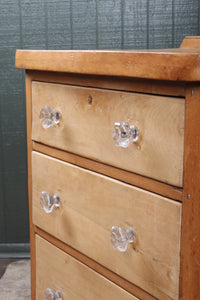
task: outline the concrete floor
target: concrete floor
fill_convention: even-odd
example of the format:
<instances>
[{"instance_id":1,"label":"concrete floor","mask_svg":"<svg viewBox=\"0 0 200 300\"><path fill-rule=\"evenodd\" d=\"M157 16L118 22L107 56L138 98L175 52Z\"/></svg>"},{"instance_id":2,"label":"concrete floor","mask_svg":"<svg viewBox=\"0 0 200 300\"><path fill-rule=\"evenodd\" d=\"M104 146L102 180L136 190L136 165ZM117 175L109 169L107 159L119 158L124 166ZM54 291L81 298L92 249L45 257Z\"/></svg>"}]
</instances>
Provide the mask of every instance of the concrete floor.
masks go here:
<instances>
[{"instance_id":1,"label":"concrete floor","mask_svg":"<svg viewBox=\"0 0 200 300\"><path fill-rule=\"evenodd\" d=\"M28 259L22 259L18 260L14 259L0 259L0 299L9 300L31 300L30 283L30 260Z\"/></svg>"}]
</instances>

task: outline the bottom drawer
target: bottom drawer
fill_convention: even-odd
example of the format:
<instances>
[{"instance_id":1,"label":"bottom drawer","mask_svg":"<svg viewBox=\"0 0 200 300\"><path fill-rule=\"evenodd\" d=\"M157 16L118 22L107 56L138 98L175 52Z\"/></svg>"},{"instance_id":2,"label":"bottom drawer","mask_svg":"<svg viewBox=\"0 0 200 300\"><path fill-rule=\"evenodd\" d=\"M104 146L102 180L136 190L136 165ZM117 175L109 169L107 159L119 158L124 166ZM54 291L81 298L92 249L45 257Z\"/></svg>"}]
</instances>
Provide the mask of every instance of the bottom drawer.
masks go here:
<instances>
[{"instance_id":1,"label":"bottom drawer","mask_svg":"<svg viewBox=\"0 0 200 300\"><path fill-rule=\"evenodd\" d=\"M55 291L59 290L62 294L62 299L79 300L96 300L100 299L109 300L113 299L118 300L136 300L138 299L124 290L89 268L42 238L36 235L36 299L39 300L43 299L45 290L49 288Z\"/></svg>"}]
</instances>

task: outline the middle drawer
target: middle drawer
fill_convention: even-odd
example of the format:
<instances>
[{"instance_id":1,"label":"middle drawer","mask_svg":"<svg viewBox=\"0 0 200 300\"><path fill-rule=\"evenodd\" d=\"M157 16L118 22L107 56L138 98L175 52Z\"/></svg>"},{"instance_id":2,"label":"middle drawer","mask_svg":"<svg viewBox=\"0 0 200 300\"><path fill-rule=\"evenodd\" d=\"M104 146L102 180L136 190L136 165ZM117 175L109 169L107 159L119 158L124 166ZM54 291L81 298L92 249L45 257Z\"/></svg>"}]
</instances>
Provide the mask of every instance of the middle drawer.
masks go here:
<instances>
[{"instance_id":1,"label":"middle drawer","mask_svg":"<svg viewBox=\"0 0 200 300\"><path fill-rule=\"evenodd\" d=\"M32 152L32 171L33 223L106 267L160 299L178 299L179 285L180 246L181 204L176 202L132 186L47 156L36 152ZM123 227L126 231L129 227L135 231L136 241L128 246L125 252L114 250L111 244L110 237L112 226ZM60 207L55 209L51 213L47 213L41 208L40 199L42 191L44 203L48 197L53 201L53 195L57 194L60 198Z\"/></svg>"}]
</instances>

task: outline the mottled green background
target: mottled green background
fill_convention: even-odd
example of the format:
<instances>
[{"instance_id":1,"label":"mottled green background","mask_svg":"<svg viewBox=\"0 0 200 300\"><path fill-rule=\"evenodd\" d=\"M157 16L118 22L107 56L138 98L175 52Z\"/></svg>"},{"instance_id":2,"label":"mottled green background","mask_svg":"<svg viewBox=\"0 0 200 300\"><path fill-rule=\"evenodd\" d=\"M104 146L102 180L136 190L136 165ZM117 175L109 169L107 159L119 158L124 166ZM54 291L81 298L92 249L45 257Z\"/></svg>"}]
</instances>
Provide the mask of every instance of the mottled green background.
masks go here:
<instances>
[{"instance_id":1,"label":"mottled green background","mask_svg":"<svg viewBox=\"0 0 200 300\"><path fill-rule=\"evenodd\" d=\"M198 0L90 0L53 1L44 0L0 0L0 253L17 252L21 253L27 250L27 243L29 242L28 225L27 169L26 154L25 95L24 71L15 69L14 63L15 59L15 52L16 48L29 49L98 49L165 48L178 47L185 35L198 35L200 31L199 17L200 13L200 4Z\"/></svg>"}]
</instances>

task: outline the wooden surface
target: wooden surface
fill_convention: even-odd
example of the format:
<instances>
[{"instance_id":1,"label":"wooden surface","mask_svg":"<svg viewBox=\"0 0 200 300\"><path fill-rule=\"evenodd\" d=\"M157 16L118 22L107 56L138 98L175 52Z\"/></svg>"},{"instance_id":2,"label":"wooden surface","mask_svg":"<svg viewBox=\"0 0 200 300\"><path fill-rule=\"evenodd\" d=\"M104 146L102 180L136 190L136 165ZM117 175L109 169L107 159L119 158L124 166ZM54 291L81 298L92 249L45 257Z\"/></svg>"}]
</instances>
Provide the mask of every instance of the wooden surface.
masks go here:
<instances>
[{"instance_id":1,"label":"wooden surface","mask_svg":"<svg viewBox=\"0 0 200 300\"><path fill-rule=\"evenodd\" d=\"M183 208L182 246L181 255L181 271L180 300L191 300L198 299L200 282L199 281L200 276L199 271L199 250L198 252L200 242L199 239L199 218L198 213L199 209L199 200L198 182L197 182L199 171L199 165L196 163L199 159L199 150L198 132L197 132L194 140L188 146L187 142L198 128L198 115L199 117L198 101L200 94L198 86L192 85L187 87L186 100L186 126L188 126L188 130L186 130L185 148L187 149L184 156L185 162L184 185ZM31 228L32 250L33 254L32 259L32 264L33 298L34 300L35 272L35 267L34 232L38 232L44 236L48 240L57 245L64 250L70 249L70 247L52 237L38 228L31 224ZM94 262L95 268L102 274L108 273L110 277L114 279L117 284L122 285L128 290L132 290L130 283L122 278L119 280L118 275ZM54 153L55 157L58 153L63 158L68 156L75 161L79 161L76 155L68 153L62 154L64 152L57 149L51 149L49 153ZM147 294L142 294L142 290L138 289L134 286L133 290L135 295L144 300L153 298ZM33 147L35 147L42 151L47 151L48 146L33 143ZM27 95L31 100L30 89L30 85L31 77L34 73L27 72L28 76L30 74L27 85L29 90ZM80 253L77 258L82 257L82 261L87 264L90 259ZM73 253L79 252L73 249L68 252ZM31 144L29 149L31 152L32 143ZM198 42L194 42L198 47ZM30 115L30 105L28 110ZM182 193L181 188L178 192ZM194 51L188 50L188 53ZM32 127L29 123L29 129ZM192 230L188 230L188 228L192 228ZM195 176L190 175L195 173ZM186 43L184 47L187 47ZM194 201L188 201L192 199ZM64 75L68 76L69 74Z\"/></svg>"},{"instance_id":2,"label":"wooden surface","mask_svg":"<svg viewBox=\"0 0 200 300\"><path fill-rule=\"evenodd\" d=\"M155 296L164 299L178 299L179 285L179 264L181 212L181 204L114 180L43 155L33 152L32 159L33 173L32 177L33 199L33 223L83 253ZM133 247L129 246L126 253L121 253L112 249L109 238L112 225L134 228L138 240ZM46 214L41 208L39 200L42 191L46 191L52 194L58 193L61 200L61 207L50 214Z\"/></svg>"},{"instance_id":3,"label":"wooden surface","mask_svg":"<svg viewBox=\"0 0 200 300\"><path fill-rule=\"evenodd\" d=\"M32 81L30 76L26 72L26 103L27 131L27 152L28 174L28 191L29 213L29 219L30 241L30 245L31 267L31 300L35 300L35 290L36 279L35 258L35 236L33 228L32 219L32 157L31 159L32 153L32 143L31 139L32 125Z\"/></svg>"},{"instance_id":4,"label":"wooden surface","mask_svg":"<svg viewBox=\"0 0 200 300\"><path fill-rule=\"evenodd\" d=\"M38 227L34 225L33 225L35 233L51 243L63 251L67 253L76 259L83 263L90 268L103 275L103 276L124 289L137 297L142 300L155 300L156 298L151 295L135 285L126 280L110 270L104 267L100 264L88 257L84 255L80 252L76 250L68 245L57 239L48 233L44 231Z\"/></svg>"},{"instance_id":5,"label":"wooden surface","mask_svg":"<svg viewBox=\"0 0 200 300\"><path fill-rule=\"evenodd\" d=\"M185 97L185 86L183 82L158 81L152 80L148 80L135 78L130 78L107 76L102 76L73 74L54 72L37 71L27 70L33 81L39 81L55 83L59 83L89 87L94 87L114 90L129 91L143 93L155 94L169 96Z\"/></svg>"},{"instance_id":6,"label":"wooden surface","mask_svg":"<svg viewBox=\"0 0 200 300\"><path fill-rule=\"evenodd\" d=\"M140 175L120 169L89 159L64 151L44 145L36 142L32 142L32 146L35 151L51 156L73 164L99 173L119 180L147 190L175 200L182 201L182 188L178 188Z\"/></svg>"},{"instance_id":7,"label":"wooden surface","mask_svg":"<svg viewBox=\"0 0 200 300\"><path fill-rule=\"evenodd\" d=\"M32 82L32 115L33 119L32 128L32 139L39 142L74 153L130 171L180 187L182 186L183 166L183 148L184 126L184 99L172 97L167 97L111 91L99 89L78 87L37 82ZM116 147L112 137L112 133L115 121L127 121L131 125L135 125L138 127L140 136L138 142L134 144L131 143L127 149ZM55 125L47 129L43 129L39 119L40 110L47 105L53 110L59 110L62 116L59 126ZM92 98L92 103L87 103L90 95Z\"/></svg>"},{"instance_id":8,"label":"wooden surface","mask_svg":"<svg viewBox=\"0 0 200 300\"><path fill-rule=\"evenodd\" d=\"M181 287L180 300L188 300L199 299L200 283L200 187L199 183L200 167L200 136L199 132L200 124L200 85L188 85L186 92L186 112L185 145L184 168L184 183L183 206L182 235L182 239L181 243L182 247L181 252Z\"/></svg>"},{"instance_id":9,"label":"wooden surface","mask_svg":"<svg viewBox=\"0 0 200 300\"><path fill-rule=\"evenodd\" d=\"M186 81L196 81L200 80L199 61L198 57L200 53L198 49L191 50L185 49L178 49L174 50L128 51L106 51L108 50L101 51L93 50L82 51L74 50L62 51L57 50L53 51L43 50L16 50L16 68L47 71L65 72L74 73L99 75L132 77L163 80Z\"/></svg>"},{"instance_id":10,"label":"wooden surface","mask_svg":"<svg viewBox=\"0 0 200 300\"><path fill-rule=\"evenodd\" d=\"M112 299L121 300L137 300L137 298L133 296L94 271L54 246L40 237L36 235L36 300L40 300L43 299L43 294L47 287L51 288L55 291L59 289L62 293L63 299L78 300L82 299L89 300L87 299L101 300L103 299L108 300Z\"/></svg>"},{"instance_id":11,"label":"wooden surface","mask_svg":"<svg viewBox=\"0 0 200 300\"><path fill-rule=\"evenodd\" d=\"M183 41L180 47L181 48L200 49L200 36L187 36Z\"/></svg>"}]
</instances>

